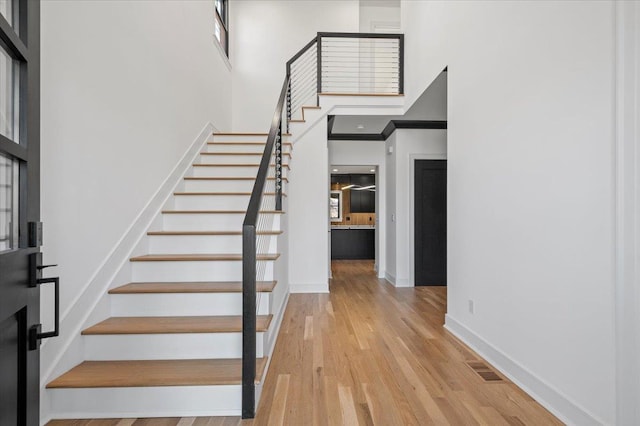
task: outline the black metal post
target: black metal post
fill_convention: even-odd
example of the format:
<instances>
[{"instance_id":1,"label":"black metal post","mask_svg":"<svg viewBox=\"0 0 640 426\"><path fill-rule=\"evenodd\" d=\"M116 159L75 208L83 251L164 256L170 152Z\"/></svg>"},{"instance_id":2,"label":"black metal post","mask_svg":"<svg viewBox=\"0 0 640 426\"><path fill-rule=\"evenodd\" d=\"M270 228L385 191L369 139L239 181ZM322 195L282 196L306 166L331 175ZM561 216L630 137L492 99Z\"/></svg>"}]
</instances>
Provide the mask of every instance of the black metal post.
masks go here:
<instances>
[{"instance_id":1,"label":"black metal post","mask_svg":"<svg viewBox=\"0 0 640 426\"><path fill-rule=\"evenodd\" d=\"M243 286L242 290L243 308L242 340L243 344L242 373L242 418L255 418L255 388L256 366L256 260L257 256L256 251L256 225L243 225L243 258L242 262L243 274Z\"/></svg>"},{"instance_id":2,"label":"black metal post","mask_svg":"<svg viewBox=\"0 0 640 426\"><path fill-rule=\"evenodd\" d=\"M288 81L287 85L286 104L286 116L287 120L286 127L286 133L289 133L290 130L289 123L291 119L292 109L291 100L292 102L291 76L291 64L287 62L286 69L286 77Z\"/></svg>"},{"instance_id":3,"label":"black metal post","mask_svg":"<svg viewBox=\"0 0 640 426\"><path fill-rule=\"evenodd\" d=\"M399 94L404 94L404 34L398 35L399 45Z\"/></svg>"},{"instance_id":4,"label":"black metal post","mask_svg":"<svg viewBox=\"0 0 640 426\"><path fill-rule=\"evenodd\" d=\"M322 35L318 32L317 39L317 94L322 93ZM317 96L317 105L319 105L319 96Z\"/></svg>"},{"instance_id":5,"label":"black metal post","mask_svg":"<svg viewBox=\"0 0 640 426\"><path fill-rule=\"evenodd\" d=\"M282 211L282 151L283 147L282 138L282 123L280 123L276 137L275 144L275 187L276 191L275 196L275 211Z\"/></svg>"}]
</instances>

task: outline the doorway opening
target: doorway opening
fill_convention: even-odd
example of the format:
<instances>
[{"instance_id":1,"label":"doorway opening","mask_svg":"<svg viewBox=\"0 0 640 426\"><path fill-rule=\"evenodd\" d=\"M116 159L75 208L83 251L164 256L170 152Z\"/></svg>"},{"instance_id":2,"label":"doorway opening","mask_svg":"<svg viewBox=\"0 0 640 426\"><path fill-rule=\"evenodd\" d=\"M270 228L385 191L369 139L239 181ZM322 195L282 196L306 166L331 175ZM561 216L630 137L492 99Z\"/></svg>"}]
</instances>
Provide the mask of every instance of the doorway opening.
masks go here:
<instances>
[{"instance_id":1,"label":"doorway opening","mask_svg":"<svg viewBox=\"0 0 640 426\"><path fill-rule=\"evenodd\" d=\"M376 260L377 222L377 166L364 165L356 166L344 166L332 165L331 169L330 192L330 260Z\"/></svg>"}]
</instances>

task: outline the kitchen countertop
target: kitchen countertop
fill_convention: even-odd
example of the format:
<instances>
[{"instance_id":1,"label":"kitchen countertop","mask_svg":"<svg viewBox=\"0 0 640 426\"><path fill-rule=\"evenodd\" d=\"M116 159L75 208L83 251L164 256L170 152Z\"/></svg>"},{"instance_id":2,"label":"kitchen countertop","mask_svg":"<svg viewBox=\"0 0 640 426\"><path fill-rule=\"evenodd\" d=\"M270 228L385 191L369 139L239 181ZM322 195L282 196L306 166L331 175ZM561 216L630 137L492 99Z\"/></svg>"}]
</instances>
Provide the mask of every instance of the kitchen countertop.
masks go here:
<instances>
[{"instance_id":1,"label":"kitchen countertop","mask_svg":"<svg viewBox=\"0 0 640 426\"><path fill-rule=\"evenodd\" d=\"M375 229L375 225L331 225L331 229L334 230L344 230L369 229L373 230Z\"/></svg>"}]
</instances>

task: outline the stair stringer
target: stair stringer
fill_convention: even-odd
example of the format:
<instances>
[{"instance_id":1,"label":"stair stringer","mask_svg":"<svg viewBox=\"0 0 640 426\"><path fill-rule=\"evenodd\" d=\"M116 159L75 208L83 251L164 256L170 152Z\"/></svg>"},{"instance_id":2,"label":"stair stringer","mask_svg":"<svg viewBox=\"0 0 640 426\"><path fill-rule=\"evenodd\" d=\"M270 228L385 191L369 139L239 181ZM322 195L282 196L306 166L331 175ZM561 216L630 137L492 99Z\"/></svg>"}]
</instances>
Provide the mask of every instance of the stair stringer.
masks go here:
<instances>
[{"instance_id":1,"label":"stair stringer","mask_svg":"<svg viewBox=\"0 0 640 426\"><path fill-rule=\"evenodd\" d=\"M130 276L129 258L142 250L145 245L146 231L159 220L161 210L177 186L181 184L182 178L189 170L213 132L217 130L212 123L206 123L177 164L124 233L99 267L77 295L69 307L60 316L60 336L55 339L45 340L41 347L40 402L40 424L45 424L53 417L50 394L45 388L46 384L58 375L82 361L84 357L84 342L80 332L84 328L108 317L111 309L107 291Z\"/></svg>"}]
</instances>

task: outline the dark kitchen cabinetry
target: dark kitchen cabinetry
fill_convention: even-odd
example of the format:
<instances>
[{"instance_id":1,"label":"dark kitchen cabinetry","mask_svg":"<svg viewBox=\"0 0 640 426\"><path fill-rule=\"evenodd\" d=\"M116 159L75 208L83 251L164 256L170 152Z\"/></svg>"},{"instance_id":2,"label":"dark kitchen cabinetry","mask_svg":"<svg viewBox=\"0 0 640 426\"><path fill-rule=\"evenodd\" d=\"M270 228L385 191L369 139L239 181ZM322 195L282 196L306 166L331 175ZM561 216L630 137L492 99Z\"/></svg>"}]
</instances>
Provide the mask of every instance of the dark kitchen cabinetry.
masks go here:
<instances>
[{"instance_id":1,"label":"dark kitchen cabinetry","mask_svg":"<svg viewBox=\"0 0 640 426\"><path fill-rule=\"evenodd\" d=\"M375 259L375 229L332 229L331 234L331 259Z\"/></svg>"},{"instance_id":2,"label":"dark kitchen cabinetry","mask_svg":"<svg viewBox=\"0 0 640 426\"><path fill-rule=\"evenodd\" d=\"M371 213L375 212L375 192L368 189L360 190L354 188L361 188L375 185L375 175L365 174L351 174L351 185L358 185L350 190L350 211L353 213Z\"/></svg>"}]
</instances>

